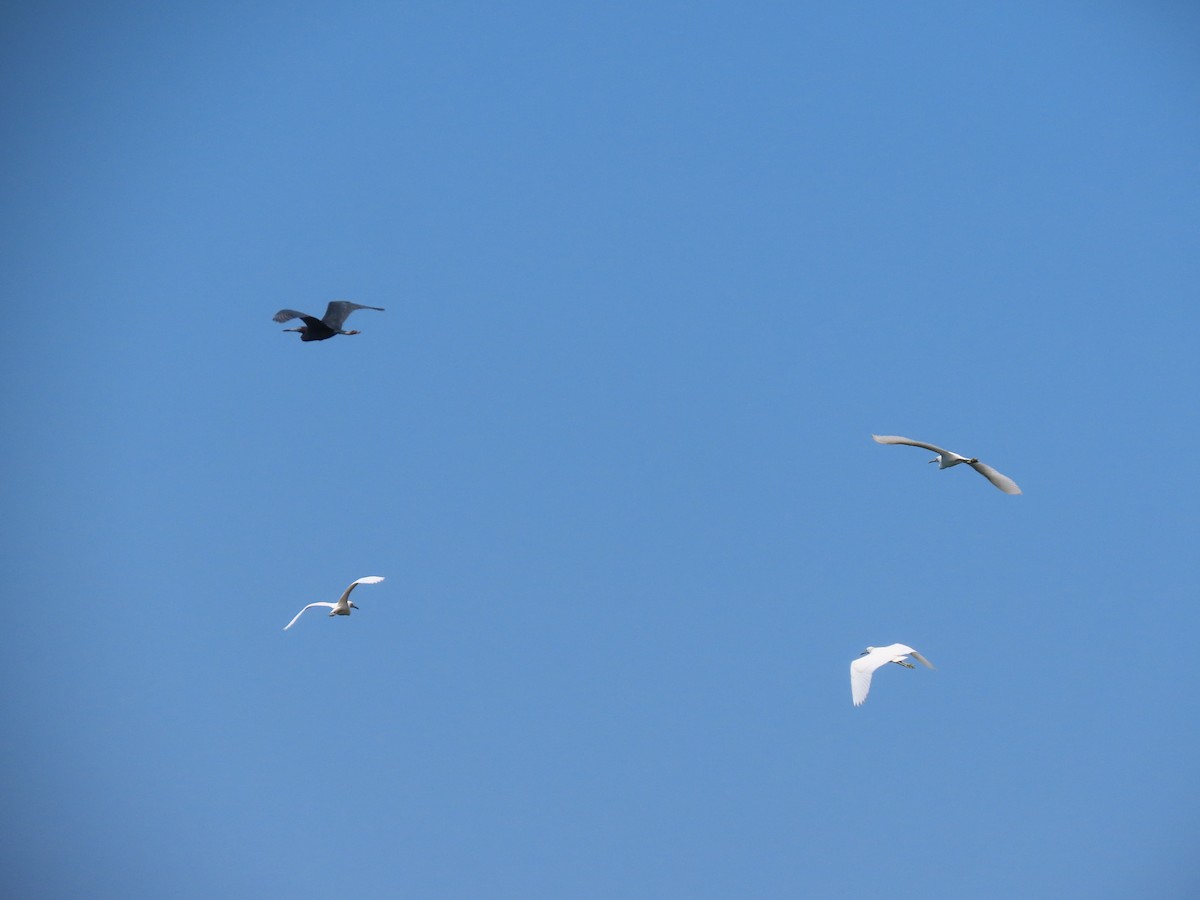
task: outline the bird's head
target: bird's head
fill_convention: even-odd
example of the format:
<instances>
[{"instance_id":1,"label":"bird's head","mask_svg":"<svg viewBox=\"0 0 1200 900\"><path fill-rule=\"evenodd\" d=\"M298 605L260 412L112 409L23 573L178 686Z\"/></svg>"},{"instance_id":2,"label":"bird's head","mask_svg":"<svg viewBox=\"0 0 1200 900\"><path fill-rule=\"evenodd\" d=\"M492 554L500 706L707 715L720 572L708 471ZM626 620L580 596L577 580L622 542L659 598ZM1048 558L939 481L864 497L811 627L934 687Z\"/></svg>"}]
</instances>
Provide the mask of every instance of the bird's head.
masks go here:
<instances>
[{"instance_id":1,"label":"bird's head","mask_svg":"<svg viewBox=\"0 0 1200 900\"><path fill-rule=\"evenodd\" d=\"M355 609L359 609L359 607L357 607L357 605L352 602L349 605L350 608Z\"/></svg>"},{"instance_id":2,"label":"bird's head","mask_svg":"<svg viewBox=\"0 0 1200 900\"><path fill-rule=\"evenodd\" d=\"M862 656L867 655L875 650L877 648L869 646L858 655Z\"/></svg>"},{"instance_id":3,"label":"bird's head","mask_svg":"<svg viewBox=\"0 0 1200 900\"><path fill-rule=\"evenodd\" d=\"M970 465L976 464L980 461L976 458L972 458L967 460L966 459L966 463Z\"/></svg>"},{"instance_id":4,"label":"bird's head","mask_svg":"<svg viewBox=\"0 0 1200 900\"><path fill-rule=\"evenodd\" d=\"M939 465L941 461L941 457L939 454L937 457L936 455L933 459L926 461L929 463L939 463Z\"/></svg>"}]
</instances>

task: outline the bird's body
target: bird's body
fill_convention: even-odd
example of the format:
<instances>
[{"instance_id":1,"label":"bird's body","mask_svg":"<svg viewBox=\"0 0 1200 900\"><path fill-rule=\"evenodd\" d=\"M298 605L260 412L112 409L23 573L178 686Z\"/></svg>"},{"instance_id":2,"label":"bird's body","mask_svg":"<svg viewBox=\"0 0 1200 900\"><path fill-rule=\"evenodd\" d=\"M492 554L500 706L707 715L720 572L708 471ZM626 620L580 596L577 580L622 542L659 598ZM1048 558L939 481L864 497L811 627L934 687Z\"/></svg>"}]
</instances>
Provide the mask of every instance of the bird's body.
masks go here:
<instances>
[{"instance_id":1,"label":"bird's body","mask_svg":"<svg viewBox=\"0 0 1200 900\"><path fill-rule=\"evenodd\" d=\"M356 586L360 584L375 584L384 581L384 577L376 576L366 576L351 583L341 596L337 602L316 602L306 605L282 630L289 630L306 610L316 607L325 607L330 609L329 616L349 616L352 609L359 609L356 605L349 601L349 596Z\"/></svg>"},{"instance_id":2,"label":"bird's body","mask_svg":"<svg viewBox=\"0 0 1200 900\"><path fill-rule=\"evenodd\" d=\"M882 444L898 444L918 447L936 453L935 458L929 462L937 462L939 469L944 469L965 463L985 477L996 487L1006 494L1015 495L1023 493L1013 480L975 458L969 458L925 442L913 440L905 437L888 435L872 435L873 441Z\"/></svg>"},{"instance_id":3,"label":"bird's body","mask_svg":"<svg viewBox=\"0 0 1200 900\"><path fill-rule=\"evenodd\" d=\"M978 462L978 460L973 460L950 451L944 451L930 462L936 461L940 469L948 468L963 463Z\"/></svg>"},{"instance_id":4,"label":"bird's body","mask_svg":"<svg viewBox=\"0 0 1200 900\"><path fill-rule=\"evenodd\" d=\"M896 643L885 647L867 647L863 654L850 664L850 674L853 704L858 707L866 701L874 671L890 662L912 669L913 665L905 660L910 656L932 670L934 666L922 655L907 645Z\"/></svg>"},{"instance_id":5,"label":"bird's body","mask_svg":"<svg viewBox=\"0 0 1200 900\"><path fill-rule=\"evenodd\" d=\"M384 311L383 308L372 307L358 304L348 301L330 301L323 319L319 319L291 309L284 309L275 314L273 320L280 323L299 318L304 323L303 327L284 329L285 332L300 332L302 342L325 340L338 334L349 335L360 334L357 330L342 330L343 325L350 314L356 310L365 309Z\"/></svg>"}]
</instances>

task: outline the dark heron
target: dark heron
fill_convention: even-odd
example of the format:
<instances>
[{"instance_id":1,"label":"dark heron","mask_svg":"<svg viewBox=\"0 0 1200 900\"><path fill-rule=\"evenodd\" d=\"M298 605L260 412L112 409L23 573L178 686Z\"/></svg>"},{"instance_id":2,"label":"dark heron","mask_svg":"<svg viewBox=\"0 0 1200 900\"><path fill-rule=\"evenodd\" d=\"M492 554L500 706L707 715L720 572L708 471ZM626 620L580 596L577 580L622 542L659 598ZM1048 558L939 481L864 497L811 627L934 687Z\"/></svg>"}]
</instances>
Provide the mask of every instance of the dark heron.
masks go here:
<instances>
[{"instance_id":1,"label":"dark heron","mask_svg":"<svg viewBox=\"0 0 1200 900\"><path fill-rule=\"evenodd\" d=\"M366 309L385 311L381 308L362 305L348 301L337 300L329 303L324 317L319 320L306 314L290 309L284 309L275 314L273 320L280 323L295 319L301 319L305 324L301 327L285 329L286 332L299 332L303 342L324 340L338 334L349 335L360 334L357 330L342 330L343 325L350 314L355 310Z\"/></svg>"}]
</instances>

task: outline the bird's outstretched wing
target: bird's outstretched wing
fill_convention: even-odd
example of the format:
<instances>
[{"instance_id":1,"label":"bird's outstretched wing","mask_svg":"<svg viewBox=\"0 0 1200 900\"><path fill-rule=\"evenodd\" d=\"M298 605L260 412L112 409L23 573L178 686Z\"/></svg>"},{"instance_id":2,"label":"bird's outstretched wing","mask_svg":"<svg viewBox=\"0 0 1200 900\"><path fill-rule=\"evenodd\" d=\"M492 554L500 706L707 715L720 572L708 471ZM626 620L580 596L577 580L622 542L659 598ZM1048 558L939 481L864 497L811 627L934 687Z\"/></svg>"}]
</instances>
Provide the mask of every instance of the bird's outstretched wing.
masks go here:
<instances>
[{"instance_id":1,"label":"bird's outstretched wing","mask_svg":"<svg viewBox=\"0 0 1200 900\"><path fill-rule=\"evenodd\" d=\"M357 585L362 584L375 584L384 581L384 577L378 576L365 576L351 583L347 588L337 603L343 603L347 601L350 594Z\"/></svg>"},{"instance_id":2,"label":"bird's outstretched wing","mask_svg":"<svg viewBox=\"0 0 1200 900\"><path fill-rule=\"evenodd\" d=\"M872 434L872 437L875 442L882 444L888 444L909 445L925 449L936 453L940 455L944 455L952 452L931 444L910 439L905 437L886 435L878 435Z\"/></svg>"},{"instance_id":3,"label":"bird's outstretched wing","mask_svg":"<svg viewBox=\"0 0 1200 900\"><path fill-rule=\"evenodd\" d=\"M886 661L882 656L872 653L851 662L850 667L850 676L852 692L852 698L854 706L861 706L866 700L874 671Z\"/></svg>"},{"instance_id":4,"label":"bird's outstretched wing","mask_svg":"<svg viewBox=\"0 0 1200 900\"><path fill-rule=\"evenodd\" d=\"M930 661L921 654L914 650L910 650L909 655L927 667L931 669L935 668Z\"/></svg>"},{"instance_id":5,"label":"bird's outstretched wing","mask_svg":"<svg viewBox=\"0 0 1200 900\"><path fill-rule=\"evenodd\" d=\"M310 325L318 323L320 321L304 313L289 309L283 309L274 314L273 321L280 323L286 322L293 319L301 319Z\"/></svg>"},{"instance_id":6,"label":"bird's outstretched wing","mask_svg":"<svg viewBox=\"0 0 1200 900\"><path fill-rule=\"evenodd\" d=\"M367 309L381 311L385 309L357 304L350 301L337 300L329 303L325 314L322 320L328 327L336 331L341 330L345 321L354 310Z\"/></svg>"},{"instance_id":7,"label":"bird's outstretched wing","mask_svg":"<svg viewBox=\"0 0 1200 900\"><path fill-rule=\"evenodd\" d=\"M991 482L995 486L1006 494L1015 495L1022 494L1021 490L1014 481L986 464L979 462L967 463Z\"/></svg>"},{"instance_id":8,"label":"bird's outstretched wing","mask_svg":"<svg viewBox=\"0 0 1200 900\"><path fill-rule=\"evenodd\" d=\"M283 630L289 630L301 616L307 610L314 607L321 607L334 608L336 604L328 602L315 602L305 606L284 628Z\"/></svg>"}]
</instances>

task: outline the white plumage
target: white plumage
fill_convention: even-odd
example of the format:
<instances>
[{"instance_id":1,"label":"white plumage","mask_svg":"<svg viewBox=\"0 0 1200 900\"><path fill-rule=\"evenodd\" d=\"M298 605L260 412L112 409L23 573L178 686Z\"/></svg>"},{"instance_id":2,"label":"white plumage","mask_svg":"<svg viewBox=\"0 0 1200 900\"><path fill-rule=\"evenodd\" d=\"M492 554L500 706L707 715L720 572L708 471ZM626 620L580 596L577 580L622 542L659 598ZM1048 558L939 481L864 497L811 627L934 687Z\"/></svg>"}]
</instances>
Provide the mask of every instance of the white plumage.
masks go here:
<instances>
[{"instance_id":1,"label":"white plumage","mask_svg":"<svg viewBox=\"0 0 1200 900\"><path fill-rule=\"evenodd\" d=\"M897 643L884 647L867 647L863 654L849 665L853 704L858 707L865 702L870 688L873 673L879 668L889 663L895 663L910 669L915 667L906 661L906 656L910 656L932 670L934 666L927 659L908 645Z\"/></svg>"},{"instance_id":2,"label":"white plumage","mask_svg":"<svg viewBox=\"0 0 1200 900\"><path fill-rule=\"evenodd\" d=\"M882 444L896 444L913 446L925 449L937 454L934 460L929 461L939 463L939 469L944 469L963 463L967 464L985 477L995 486L1006 494L1015 495L1023 493L1013 480L975 458L969 458L928 443L897 436L871 434L875 442Z\"/></svg>"},{"instance_id":3,"label":"white plumage","mask_svg":"<svg viewBox=\"0 0 1200 900\"><path fill-rule=\"evenodd\" d=\"M326 607L331 609L329 616L336 616L340 615L349 616L352 609L359 609L356 605L349 601L349 596L356 586L360 584L375 584L384 581L384 577L376 576L367 576L358 579L350 584L336 603L330 602L314 602L302 608L283 630L288 630L301 616L306 611L314 607Z\"/></svg>"}]
</instances>

